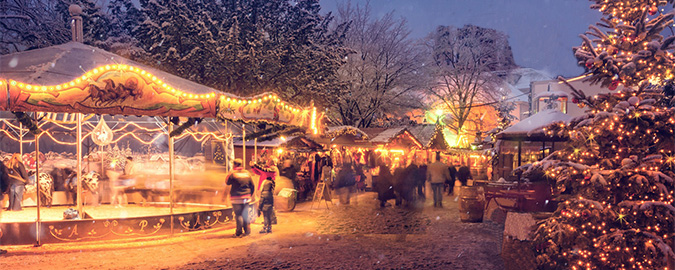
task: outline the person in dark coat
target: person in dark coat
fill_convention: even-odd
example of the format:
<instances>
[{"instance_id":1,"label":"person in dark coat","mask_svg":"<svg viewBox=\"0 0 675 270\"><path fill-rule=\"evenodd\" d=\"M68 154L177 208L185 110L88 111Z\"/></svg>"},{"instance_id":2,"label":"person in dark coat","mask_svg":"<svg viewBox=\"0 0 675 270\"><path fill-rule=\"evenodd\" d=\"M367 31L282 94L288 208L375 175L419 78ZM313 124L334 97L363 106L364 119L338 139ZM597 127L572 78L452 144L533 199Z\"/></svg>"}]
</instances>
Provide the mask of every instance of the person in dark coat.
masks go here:
<instances>
[{"instance_id":1,"label":"person in dark coat","mask_svg":"<svg viewBox=\"0 0 675 270\"><path fill-rule=\"evenodd\" d=\"M449 169L450 179L449 181L446 181L446 186L448 189L448 195L452 195L456 179L457 170L454 165L449 165Z\"/></svg>"},{"instance_id":2,"label":"person in dark coat","mask_svg":"<svg viewBox=\"0 0 675 270\"><path fill-rule=\"evenodd\" d=\"M412 168L409 169L411 179L415 186L414 189L413 194L417 196L416 199L418 200L425 201L426 197L425 196L425 189L426 177L427 165L422 163L420 164L416 159L411 164Z\"/></svg>"},{"instance_id":3,"label":"person in dark coat","mask_svg":"<svg viewBox=\"0 0 675 270\"><path fill-rule=\"evenodd\" d=\"M339 196L341 204L349 205L350 203L351 192L356 184L356 177L351 163L347 163L345 162L340 170L337 175L334 183L334 187Z\"/></svg>"},{"instance_id":4,"label":"person in dark coat","mask_svg":"<svg viewBox=\"0 0 675 270\"><path fill-rule=\"evenodd\" d=\"M13 211L18 211L22 210L23 194L25 190L25 186L28 181L28 175L25 166L22 161L20 154L16 153L12 155L12 156L7 165L8 169L8 173L10 181L9 190L9 205L8 210Z\"/></svg>"},{"instance_id":5,"label":"person in dark coat","mask_svg":"<svg viewBox=\"0 0 675 270\"><path fill-rule=\"evenodd\" d=\"M461 183L462 186L467 186L468 180L469 179L473 179L471 175L471 173L469 167L464 165L460 167L457 173L457 178Z\"/></svg>"},{"instance_id":6,"label":"person in dark coat","mask_svg":"<svg viewBox=\"0 0 675 270\"><path fill-rule=\"evenodd\" d=\"M378 199L380 202L380 207L385 207L387 201L396 197L394 193L394 189L392 180L393 176L391 173L390 168L382 161L379 166L379 174L376 179L374 184L374 188L378 195Z\"/></svg>"},{"instance_id":7,"label":"person in dark coat","mask_svg":"<svg viewBox=\"0 0 675 270\"><path fill-rule=\"evenodd\" d=\"M397 167L394 172L394 190L396 194L396 206L401 206L405 200L405 204L409 206L412 202L414 198L414 192L415 184L413 178L411 174L413 167L405 166L406 162L404 159L400 161L400 166Z\"/></svg>"},{"instance_id":8,"label":"person in dark coat","mask_svg":"<svg viewBox=\"0 0 675 270\"><path fill-rule=\"evenodd\" d=\"M232 205L236 223L236 230L235 237L249 236L250 232L250 226L249 203L253 196L255 189L251 174L242 167L242 159L233 159L233 169L227 178L227 185L231 185L230 194L230 201Z\"/></svg>"},{"instance_id":9,"label":"person in dark coat","mask_svg":"<svg viewBox=\"0 0 675 270\"><path fill-rule=\"evenodd\" d=\"M271 233L272 218L274 202L275 181L273 177L268 177L263 181L262 185L260 197L259 211L262 212L264 219L263 228L259 233Z\"/></svg>"}]
</instances>

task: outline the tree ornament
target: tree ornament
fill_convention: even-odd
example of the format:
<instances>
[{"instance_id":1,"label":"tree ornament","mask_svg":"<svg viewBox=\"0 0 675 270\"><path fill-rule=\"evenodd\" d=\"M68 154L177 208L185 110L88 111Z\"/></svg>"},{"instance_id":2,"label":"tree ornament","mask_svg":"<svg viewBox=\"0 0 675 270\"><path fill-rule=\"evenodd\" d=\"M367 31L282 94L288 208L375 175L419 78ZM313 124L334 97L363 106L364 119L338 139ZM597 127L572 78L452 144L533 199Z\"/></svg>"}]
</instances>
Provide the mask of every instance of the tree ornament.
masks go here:
<instances>
[{"instance_id":1,"label":"tree ornament","mask_svg":"<svg viewBox=\"0 0 675 270\"><path fill-rule=\"evenodd\" d=\"M651 14L652 16L656 14L658 10L658 7L656 6L651 6L648 11L650 16Z\"/></svg>"},{"instance_id":2,"label":"tree ornament","mask_svg":"<svg viewBox=\"0 0 675 270\"><path fill-rule=\"evenodd\" d=\"M591 69L593 67L594 61L593 59L588 59L585 64L585 66L589 69Z\"/></svg>"},{"instance_id":3,"label":"tree ornament","mask_svg":"<svg viewBox=\"0 0 675 270\"><path fill-rule=\"evenodd\" d=\"M579 99L575 97L572 99L572 101L574 104L578 104L579 103Z\"/></svg>"},{"instance_id":4,"label":"tree ornament","mask_svg":"<svg viewBox=\"0 0 675 270\"><path fill-rule=\"evenodd\" d=\"M608 88L611 92L612 91L616 90L619 84L619 81L617 80L613 80L615 81L612 81Z\"/></svg>"}]
</instances>

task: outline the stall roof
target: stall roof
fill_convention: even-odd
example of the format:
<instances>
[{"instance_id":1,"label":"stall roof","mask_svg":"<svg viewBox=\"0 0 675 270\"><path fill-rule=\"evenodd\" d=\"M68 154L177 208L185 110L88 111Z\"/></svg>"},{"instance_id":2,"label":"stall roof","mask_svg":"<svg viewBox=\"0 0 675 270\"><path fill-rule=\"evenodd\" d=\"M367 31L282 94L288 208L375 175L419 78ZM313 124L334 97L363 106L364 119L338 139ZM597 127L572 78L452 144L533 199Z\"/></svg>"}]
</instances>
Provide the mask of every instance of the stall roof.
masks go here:
<instances>
[{"instance_id":1,"label":"stall roof","mask_svg":"<svg viewBox=\"0 0 675 270\"><path fill-rule=\"evenodd\" d=\"M532 116L522 120L512 126L497 134L497 139L508 140L564 140L563 138L553 138L544 136L543 132L539 132L544 127L553 123L558 123L560 122L569 123L572 118L572 116L565 114L558 110L552 109L554 110L547 110L541 111Z\"/></svg>"},{"instance_id":2,"label":"stall roof","mask_svg":"<svg viewBox=\"0 0 675 270\"><path fill-rule=\"evenodd\" d=\"M327 131L325 132L324 137L330 138L334 139L343 135L348 134L355 137L356 139L363 140L368 140L369 138L368 134L360 129L353 126L343 125L344 126L339 126L327 127Z\"/></svg>"}]
</instances>

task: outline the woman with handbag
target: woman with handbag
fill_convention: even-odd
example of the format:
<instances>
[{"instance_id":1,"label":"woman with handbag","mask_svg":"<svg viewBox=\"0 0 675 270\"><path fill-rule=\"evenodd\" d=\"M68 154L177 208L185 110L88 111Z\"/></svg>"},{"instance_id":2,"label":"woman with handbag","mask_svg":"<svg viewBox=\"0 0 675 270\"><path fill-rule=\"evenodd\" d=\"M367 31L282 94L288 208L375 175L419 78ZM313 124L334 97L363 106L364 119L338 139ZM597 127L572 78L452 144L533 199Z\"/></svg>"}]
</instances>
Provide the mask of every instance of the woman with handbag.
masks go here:
<instances>
[{"instance_id":1,"label":"woman with handbag","mask_svg":"<svg viewBox=\"0 0 675 270\"><path fill-rule=\"evenodd\" d=\"M12 156L7 165L8 169L9 181L9 204L8 211L21 211L22 209L23 194L25 190L25 186L28 180L28 175L24 164L21 159L21 155L15 152Z\"/></svg>"}]
</instances>

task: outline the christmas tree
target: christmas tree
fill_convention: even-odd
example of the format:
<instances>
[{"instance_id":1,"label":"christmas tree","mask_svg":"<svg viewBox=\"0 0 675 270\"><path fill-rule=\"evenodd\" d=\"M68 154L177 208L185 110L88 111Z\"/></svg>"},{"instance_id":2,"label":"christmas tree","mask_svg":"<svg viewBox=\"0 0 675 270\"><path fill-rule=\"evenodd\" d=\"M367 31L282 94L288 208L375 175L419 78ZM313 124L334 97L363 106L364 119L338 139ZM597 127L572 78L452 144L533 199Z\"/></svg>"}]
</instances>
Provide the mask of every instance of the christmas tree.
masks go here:
<instances>
[{"instance_id":1,"label":"christmas tree","mask_svg":"<svg viewBox=\"0 0 675 270\"><path fill-rule=\"evenodd\" d=\"M664 89L672 88L674 58L672 53L675 36L662 36L672 31L663 31L673 23L673 13L666 13L666 9L672 9L673 0L592 0L592 7L604 13L603 20L582 36L583 44L574 50L580 65L585 67L588 80L606 86L613 91L621 84L626 90L589 97L574 88L574 101L588 108L588 114L572 120L570 124L550 126L546 129L547 134L568 136L569 140L565 148L555 152L532 167L544 170L549 177L555 178L559 204L552 216L538 223L535 233L535 246L538 253L537 261L541 269L672 269L673 254L673 238L675 234L675 208L673 204L673 179L675 175L675 143L674 138L675 110L664 96Z\"/></svg>"}]
</instances>

